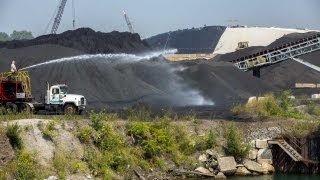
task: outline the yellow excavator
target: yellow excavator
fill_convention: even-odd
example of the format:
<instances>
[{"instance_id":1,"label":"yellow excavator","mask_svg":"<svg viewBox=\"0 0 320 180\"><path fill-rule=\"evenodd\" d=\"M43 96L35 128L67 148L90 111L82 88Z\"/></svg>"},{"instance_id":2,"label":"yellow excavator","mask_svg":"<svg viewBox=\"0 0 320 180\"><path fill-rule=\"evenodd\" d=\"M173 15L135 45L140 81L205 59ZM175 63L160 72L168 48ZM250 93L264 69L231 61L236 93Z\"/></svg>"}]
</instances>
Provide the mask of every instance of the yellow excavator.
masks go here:
<instances>
[{"instance_id":1,"label":"yellow excavator","mask_svg":"<svg viewBox=\"0 0 320 180\"><path fill-rule=\"evenodd\" d=\"M249 42L245 41L241 42L238 42L238 48L237 46L236 51L250 47L249 46Z\"/></svg>"}]
</instances>

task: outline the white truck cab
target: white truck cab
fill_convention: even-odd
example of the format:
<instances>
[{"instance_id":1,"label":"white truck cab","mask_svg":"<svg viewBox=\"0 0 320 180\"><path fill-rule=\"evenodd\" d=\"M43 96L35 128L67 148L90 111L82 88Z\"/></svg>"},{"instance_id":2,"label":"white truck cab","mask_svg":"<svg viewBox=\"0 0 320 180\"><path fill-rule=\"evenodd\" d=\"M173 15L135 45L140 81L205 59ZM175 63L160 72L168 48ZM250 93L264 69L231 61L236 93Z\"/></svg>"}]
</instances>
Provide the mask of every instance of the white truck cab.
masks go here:
<instances>
[{"instance_id":1,"label":"white truck cab","mask_svg":"<svg viewBox=\"0 0 320 180\"><path fill-rule=\"evenodd\" d=\"M81 113L85 108L86 104L86 100L84 96L80 95L70 94L68 94L68 89L67 85L63 84L54 85L50 87L48 83L47 94L45 98L45 103L48 107L49 108L61 109L65 113L73 113L71 114L77 113L81 114Z\"/></svg>"}]
</instances>

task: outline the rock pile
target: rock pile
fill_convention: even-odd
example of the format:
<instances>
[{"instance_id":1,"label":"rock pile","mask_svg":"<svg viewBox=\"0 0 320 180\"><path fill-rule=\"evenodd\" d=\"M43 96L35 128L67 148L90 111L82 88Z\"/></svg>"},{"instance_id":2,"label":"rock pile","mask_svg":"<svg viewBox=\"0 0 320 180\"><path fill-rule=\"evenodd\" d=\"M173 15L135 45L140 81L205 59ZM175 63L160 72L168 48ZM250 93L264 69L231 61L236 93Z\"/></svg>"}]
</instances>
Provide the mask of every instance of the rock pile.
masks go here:
<instances>
[{"instance_id":1,"label":"rock pile","mask_svg":"<svg viewBox=\"0 0 320 180\"><path fill-rule=\"evenodd\" d=\"M226 178L226 176L230 176L234 175L239 176L245 176L260 175L272 173L276 170L274 168L272 165L272 155L271 150L268 146L267 138L262 140L258 139L254 141L253 140L251 148L247 156L247 158L240 162L237 162L233 156L225 156L218 153L212 149L207 150L205 154L200 155L198 160L203 164L194 170L200 173L205 176L215 176L216 179Z\"/></svg>"}]
</instances>

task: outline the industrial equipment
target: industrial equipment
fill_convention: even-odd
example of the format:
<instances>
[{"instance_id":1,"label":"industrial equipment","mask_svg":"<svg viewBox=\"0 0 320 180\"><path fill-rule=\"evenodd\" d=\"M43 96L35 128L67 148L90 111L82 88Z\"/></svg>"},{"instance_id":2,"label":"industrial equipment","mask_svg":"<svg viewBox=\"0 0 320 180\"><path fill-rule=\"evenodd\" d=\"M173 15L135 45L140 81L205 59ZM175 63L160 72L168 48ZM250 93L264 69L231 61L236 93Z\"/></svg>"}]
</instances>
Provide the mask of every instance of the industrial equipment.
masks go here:
<instances>
[{"instance_id":1,"label":"industrial equipment","mask_svg":"<svg viewBox=\"0 0 320 180\"><path fill-rule=\"evenodd\" d=\"M84 96L80 95L68 94L68 89L67 85L63 84L54 85L50 87L48 82L47 89L45 98L42 103L36 102L33 99L31 92L31 82L30 77L27 71L18 71L14 72L10 72L0 73L0 107L6 111L4 112L13 113L25 111L28 111L36 113L40 111L53 112L60 112L73 114L76 113L82 114L81 113L85 108L86 104L86 100Z\"/></svg>"}]
</instances>

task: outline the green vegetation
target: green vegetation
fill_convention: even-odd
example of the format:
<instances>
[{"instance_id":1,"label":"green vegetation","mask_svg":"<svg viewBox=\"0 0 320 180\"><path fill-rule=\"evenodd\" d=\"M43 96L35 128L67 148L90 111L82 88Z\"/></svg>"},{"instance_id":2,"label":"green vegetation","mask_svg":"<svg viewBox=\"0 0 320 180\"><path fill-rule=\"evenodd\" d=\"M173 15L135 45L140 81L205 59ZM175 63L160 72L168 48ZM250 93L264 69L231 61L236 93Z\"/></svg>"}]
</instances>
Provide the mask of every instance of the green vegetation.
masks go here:
<instances>
[{"instance_id":1,"label":"green vegetation","mask_svg":"<svg viewBox=\"0 0 320 180\"><path fill-rule=\"evenodd\" d=\"M206 143L206 148L209 149L215 147L217 144L216 135L216 131L212 130L210 130L207 136Z\"/></svg>"},{"instance_id":2,"label":"green vegetation","mask_svg":"<svg viewBox=\"0 0 320 180\"><path fill-rule=\"evenodd\" d=\"M84 127L80 129L78 135L79 140L83 143L90 143L92 136L92 134L94 130L92 127Z\"/></svg>"},{"instance_id":3,"label":"green vegetation","mask_svg":"<svg viewBox=\"0 0 320 180\"><path fill-rule=\"evenodd\" d=\"M8 125L6 129L6 134L9 139L10 143L11 144L13 148L18 149L22 149L23 145L22 139L21 136L21 130L17 123L13 124L8 124Z\"/></svg>"},{"instance_id":4,"label":"green vegetation","mask_svg":"<svg viewBox=\"0 0 320 180\"><path fill-rule=\"evenodd\" d=\"M52 121L49 121L43 128L43 125L39 125L41 126L39 127L42 132L43 136L48 139L53 140L54 136L56 136L56 133L55 122L51 120Z\"/></svg>"},{"instance_id":5,"label":"green vegetation","mask_svg":"<svg viewBox=\"0 0 320 180\"><path fill-rule=\"evenodd\" d=\"M129 121L150 121L152 120L151 115L150 109L147 106L143 105L137 105L139 106L134 106L129 108L126 112L126 116Z\"/></svg>"},{"instance_id":6,"label":"green vegetation","mask_svg":"<svg viewBox=\"0 0 320 180\"><path fill-rule=\"evenodd\" d=\"M0 179L15 179L20 180L39 179L43 179L43 177L45 173L40 167L37 163L32 154L22 150L17 152L17 156L15 160L12 162L3 167L0 171Z\"/></svg>"},{"instance_id":7,"label":"green vegetation","mask_svg":"<svg viewBox=\"0 0 320 180\"><path fill-rule=\"evenodd\" d=\"M32 34L32 32L28 31L26 31L22 30L24 31L13 31L10 35L10 37L7 33L3 32L0 32L0 41L4 41L19 40L27 40L32 39L34 38Z\"/></svg>"},{"instance_id":8,"label":"green vegetation","mask_svg":"<svg viewBox=\"0 0 320 180\"><path fill-rule=\"evenodd\" d=\"M247 154L250 148L249 144L247 144L244 142L241 134L234 125L232 125L227 128L226 133L227 146L226 149L229 154L233 156L238 160L240 160L244 158Z\"/></svg>"},{"instance_id":9,"label":"green vegetation","mask_svg":"<svg viewBox=\"0 0 320 180\"><path fill-rule=\"evenodd\" d=\"M6 113L4 108L0 106L0 121L8 121L12 120L25 119L29 119L34 117L34 115L28 112L14 113Z\"/></svg>"},{"instance_id":10,"label":"green vegetation","mask_svg":"<svg viewBox=\"0 0 320 180\"><path fill-rule=\"evenodd\" d=\"M263 117L281 117L299 119L303 119L304 115L300 113L296 110L294 108L294 99L291 98L291 94L290 91L283 91L280 96L276 97L272 94L269 94L265 95L263 99L256 101L251 102L244 105L240 105L236 106L232 109L232 112L236 115L238 115L244 113L254 114Z\"/></svg>"},{"instance_id":11,"label":"green vegetation","mask_svg":"<svg viewBox=\"0 0 320 180\"><path fill-rule=\"evenodd\" d=\"M86 173L88 170L88 168L86 163L72 156L74 155L70 154L69 154L65 152L62 150L58 150L55 154L54 158L53 159L53 166L55 169L60 179L66 179L67 174Z\"/></svg>"}]
</instances>

